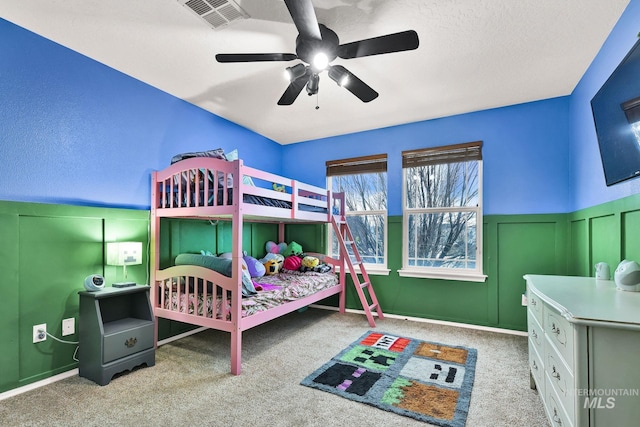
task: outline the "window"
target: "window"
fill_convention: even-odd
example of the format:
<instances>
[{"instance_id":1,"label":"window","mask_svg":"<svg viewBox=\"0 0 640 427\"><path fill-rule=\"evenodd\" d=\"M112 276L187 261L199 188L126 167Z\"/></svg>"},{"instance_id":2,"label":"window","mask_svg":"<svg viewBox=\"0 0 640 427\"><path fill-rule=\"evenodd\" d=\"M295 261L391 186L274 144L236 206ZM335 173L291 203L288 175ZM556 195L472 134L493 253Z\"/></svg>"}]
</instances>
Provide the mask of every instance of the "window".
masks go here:
<instances>
[{"instance_id":1,"label":"window","mask_svg":"<svg viewBox=\"0 0 640 427\"><path fill-rule=\"evenodd\" d=\"M387 265L387 154L377 155L330 161L326 162L328 187L332 192L345 192L346 216L347 222L353 235L355 244L368 272L375 274L388 274ZM329 234L329 249L332 256L337 257L339 250L337 239L331 228Z\"/></svg>"},{"instance_id":2,"label":"window","mask_svg":"<svg viewBox=\"0 0 640 427\"><path fill-rule=\"evenodd\" d=\"M403 268L399 272L401 276L443 278L476 281L484 281L485 277L482 272L482 158L481 153L482 141L463 144L402 152L403 178Z\"/></svg>"}]
</instances>

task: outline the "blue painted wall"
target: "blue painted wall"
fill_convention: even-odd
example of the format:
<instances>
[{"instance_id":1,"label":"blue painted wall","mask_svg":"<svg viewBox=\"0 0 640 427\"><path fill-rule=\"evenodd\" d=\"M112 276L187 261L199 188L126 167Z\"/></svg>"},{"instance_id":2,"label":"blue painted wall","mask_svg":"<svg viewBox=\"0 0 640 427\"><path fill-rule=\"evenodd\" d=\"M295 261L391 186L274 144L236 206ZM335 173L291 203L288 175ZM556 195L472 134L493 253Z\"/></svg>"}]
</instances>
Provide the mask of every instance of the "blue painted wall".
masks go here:
<instances>
[{"instance_id":1,"label":"blue painted wall","mask_svg":"<svg viewBox=\"0 0 640 427\"><path fill-rule=\"evenodd\" d=\"M608 37L601 50L575 89L570 99L570 120L571 132L569 141L570 163L570 187L572 191L571 212L640 193L640 179L636 178L608 187L606 185L597 141L597 137L590 104L592 98L637 41L640 30L640 0L631 0L623 15Z\"/></svg>"},{"instance_id":2,"label":"blue painted wall","mask_svg":"<svg viewBox=\"0 0 640 427\"><path fill-rule=\"evenodd\" d=\"M224 148L227 152L238 147L241 158L250 165L276 173L280 171L280 145L255 133L185 102L4 20L0 19L0 166L0 200L125 207L148 209L150 202L150 171L168 166L172 156L180 152Z\"/></svg>"},{"instance_id":3,"label":"blue painted wall","mask_svg":"<svg viewBox=\"0 0 640 427\"><path fill-rule=\"evenodd\" d=\"M164 167L175 153L221 147L228 151L237 147L246 164L324 186L324 162L329 159L387 152L389 156L390 215L401 214L401 150L479 140L484 140L484 214L560 213L573 211L640 192L640 180L636 179L611 187L605 186L589 101L636 40L640 18L640 0L632 1L572 96L506 107L280 147L274 142L1 19L0 24L0 162L0 199L7 200L145 208L149 207L149 172Z\"/></svg>"},{"instance_id":4,"label":"blue painted wall","mask_svg":"<svg viewBox=\"0 0 640 427\"><path fill-rule=\"evenodd\" d=\"M309 183L325 186L325 160L337 159L388 152L389 215L402 215L402 180L401 152L405 150L483 140L484 195L484 214L564 213L570 209L568 163L569 159L567 142L569 135L568 119L569 105L568 96L548 100L512 106L347 135L299 143L283 147L283 173Z\"/></svg>"}]
</instances>

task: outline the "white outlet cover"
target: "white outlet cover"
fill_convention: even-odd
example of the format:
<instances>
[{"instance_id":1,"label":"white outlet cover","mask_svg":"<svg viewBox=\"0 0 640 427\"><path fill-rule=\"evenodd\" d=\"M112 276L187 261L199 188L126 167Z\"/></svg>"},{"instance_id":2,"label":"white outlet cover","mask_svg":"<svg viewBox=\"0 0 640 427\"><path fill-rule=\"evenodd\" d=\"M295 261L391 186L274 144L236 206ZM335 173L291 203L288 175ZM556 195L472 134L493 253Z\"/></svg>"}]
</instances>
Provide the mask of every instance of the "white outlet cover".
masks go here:
<instances>
[{"instance_id":1,"label":"white outlet cover","mask_svg":"<svg viewBox=\"0 0 640 427\"><path fill-rule=\"evenodd\" d=\"M62 324L62 336L64 336L71 335L75 333L75 319L73 318L66 318L68 319L63 319Z\"/></svg>"},{"instance_id":2,"label":"white outlet cover","mask_svg":"<svg viewBox=\"0 0 640 427\"><path fill-rule=\"evenodd\" d=\"M46 324L41 324L37 325L33 325L33 343L35 343L39 342L46 341ZM40 336L40 330L44 331L43 337L41 339Z\"/></svg>"}]
</instances>

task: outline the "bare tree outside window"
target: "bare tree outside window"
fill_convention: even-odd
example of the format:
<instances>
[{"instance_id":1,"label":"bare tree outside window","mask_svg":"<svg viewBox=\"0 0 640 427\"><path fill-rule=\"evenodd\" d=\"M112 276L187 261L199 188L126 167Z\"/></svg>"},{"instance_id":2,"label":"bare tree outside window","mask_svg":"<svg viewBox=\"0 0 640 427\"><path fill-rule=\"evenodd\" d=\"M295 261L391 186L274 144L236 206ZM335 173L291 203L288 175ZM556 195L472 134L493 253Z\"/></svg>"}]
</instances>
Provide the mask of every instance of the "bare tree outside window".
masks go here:
<instances>
[{"instance_id":1,"label":"bare tree outside window","mask_svg":"<svg viewBox=\"0 0 640 427\"><path fill-rule=\"evenodd\" d=\"M348 224L353 235L356 246L365 264L373 264L386 265L385 242L385 236L387 204L387 181L386 172L368 173L335 176L331 177L331 187L332 191L345 193L346 215ZM338 245L336 237L332 234L332 252L335 257L338 251Z\"/></svg>"},{"instance_id":2,"label":"bare tree outside window","mask_svg":"<svg viewBox=\"0 0 640 427\"><path fill-rule=\"evenodd\" d=\"M474 161L423 166L406 169L406 197L409 220L408 235L409 250L408 259L409 266L434 267L475 268L476 254L476 225L477 221L475 212L465 211L458 208L475 208L478 203L478 163ZM434 208L425 211L425 208Z\"/></svg>"},{"instance_id":3,"label":"bare tree outside window","mask_svg":"<svg viewBox=\"0 0 640 427\"><path fill-rule=\"evenodd\" d=\"M453 146L403 152L404 205L403 214L404 261L403 268L421 274L438 271L438 277L448 274L468 274L482 276L481 241L482 210L481 201L481 142Z\"/></svg>"}]
</instances>

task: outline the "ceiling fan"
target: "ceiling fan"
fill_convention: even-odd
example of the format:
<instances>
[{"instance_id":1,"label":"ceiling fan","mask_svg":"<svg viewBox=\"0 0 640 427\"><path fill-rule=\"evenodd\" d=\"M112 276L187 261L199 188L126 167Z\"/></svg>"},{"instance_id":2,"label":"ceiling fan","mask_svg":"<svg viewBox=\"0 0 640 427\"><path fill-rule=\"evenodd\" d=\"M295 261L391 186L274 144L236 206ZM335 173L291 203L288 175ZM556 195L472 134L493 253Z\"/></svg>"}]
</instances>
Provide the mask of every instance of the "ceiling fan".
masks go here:
<instances>
[{"instance_id":1,"label":"ceiling fan","mask_svg":"<svg viewBox=\"0 0 640 427\"><path fill-rule=\"evenodd\" d=\"M319 74L326 69L330 78L364 102L369 102L378 97L378 93L343 66L329 64L337 57L347 59L416 49L419 45L418 34L412 30L341 44L335 32L318 22L311 0L284 0L299 34L296 39L296 53L252 53L216 54L216 60L221 63L277 61L289 61L299 59L304 62L287 68L285 72L290 83L278 102L278 105L291 105L305 86L309 95L317 94L319 87Z\"/></svg>"}]
</instances>

